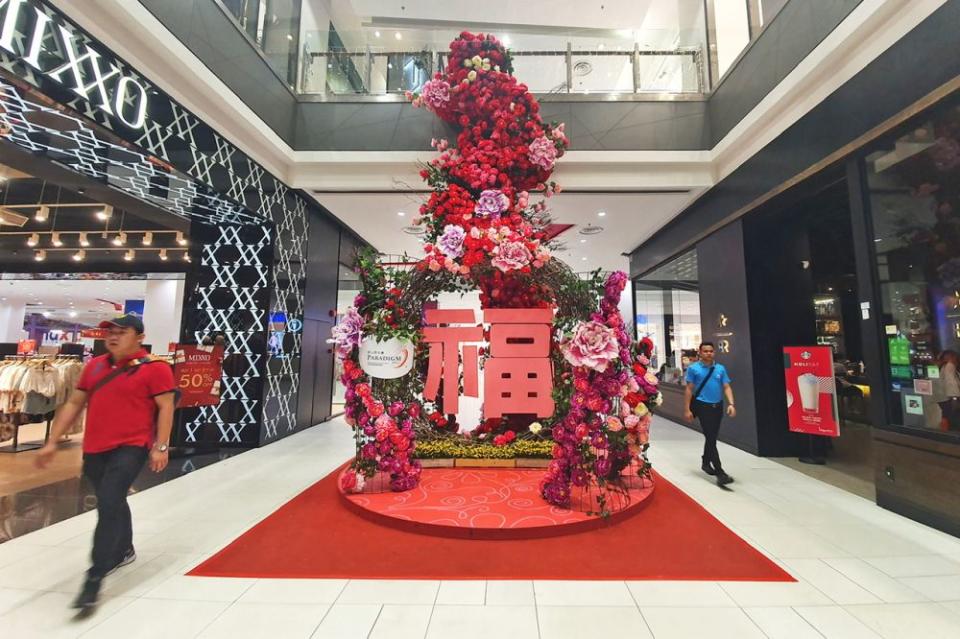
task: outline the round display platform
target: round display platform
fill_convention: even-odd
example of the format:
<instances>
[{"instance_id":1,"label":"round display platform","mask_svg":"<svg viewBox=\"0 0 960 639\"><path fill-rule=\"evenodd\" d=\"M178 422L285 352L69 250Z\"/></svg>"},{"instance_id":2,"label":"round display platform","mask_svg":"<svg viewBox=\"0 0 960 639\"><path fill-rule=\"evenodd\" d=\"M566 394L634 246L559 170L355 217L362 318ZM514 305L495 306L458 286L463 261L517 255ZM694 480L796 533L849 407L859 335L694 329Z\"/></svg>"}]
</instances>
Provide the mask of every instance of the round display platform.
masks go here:
<instances>
[{"instance_id":1,"label":"round display platform","mask_svg":"<svg viewBox=\"0 0 960 639\"><path fill-rule=\"evenodd\" d=\"M383 480L376 478L368 481L363 493L347 493L340 488L342 500L352 511L377 523L413 532L448 537L484 539L537 538L577 533L613 524L638 512L653 496L654 482L634 477L624 480L621 490L607 496L607 506L612 515L604 518L585 512L596 505L596 495L589 492L577 492L572 499L575 509L558 508L545 502L539 494L540 482L545 473L543 469L461 468L424 468L418 487L406 492L391 492Z\"/></svg>"}]
</instances>

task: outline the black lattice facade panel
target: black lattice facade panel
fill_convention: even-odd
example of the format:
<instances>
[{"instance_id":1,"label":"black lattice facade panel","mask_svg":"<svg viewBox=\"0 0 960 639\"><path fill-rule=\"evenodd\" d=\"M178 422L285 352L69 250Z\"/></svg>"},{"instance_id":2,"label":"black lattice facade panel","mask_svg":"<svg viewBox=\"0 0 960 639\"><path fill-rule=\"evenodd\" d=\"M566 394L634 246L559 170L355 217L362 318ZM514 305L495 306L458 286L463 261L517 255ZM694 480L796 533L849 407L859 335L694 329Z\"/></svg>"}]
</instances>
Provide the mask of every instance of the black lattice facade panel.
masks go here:
<instances>
[{"instance_id":1,"label":"black lattice facade panel","mask_svg":"<svg viewBox=\"0 0 960 639\"><path fill-rule=\"evenodd\" d=\"M26 100L24 89L0 81L0 99L6 112L0 116L11 127L9 141L169 211L214 229L210 241L194 247L198 267L189 281L191 296L185 312L187 336L195 338L217 331L227 334L229 349L242 355L247 366L242 375L224 382L231 396L223 406L188 415L187 441L197 441L205 423L218 429L220 444L268 442L294 431L299 380L301 337L296 327L302 321L307 231L307 202L210 127L89 36L56 9L41 0L19 0L0 6L0 21L10 32L9 47L0 44L0 69L75 113ZM267 320L271 314L285 317L285 330L268 332ZM268 338L282 341L282 351L267 350ZM147 156L151 156L176 169L171 172Z\"/></svg>"}]
</instances>

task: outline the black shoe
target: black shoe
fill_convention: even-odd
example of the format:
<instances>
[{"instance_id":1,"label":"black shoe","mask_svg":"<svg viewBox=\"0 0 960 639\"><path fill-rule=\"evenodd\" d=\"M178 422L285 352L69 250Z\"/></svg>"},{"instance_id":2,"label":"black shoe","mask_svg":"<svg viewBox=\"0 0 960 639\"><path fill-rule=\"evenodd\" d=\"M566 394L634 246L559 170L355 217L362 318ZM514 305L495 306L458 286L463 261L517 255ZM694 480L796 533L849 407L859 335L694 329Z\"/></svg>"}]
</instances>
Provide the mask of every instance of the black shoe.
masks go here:
<instances>
[{"instance_id":1,"label":"black shoe","mask_svg":"<svg viewBox=\"0 0 960 639\"><path fill-rule=\"evenodd\" d=\"M704 458L703 458L701 467L704 473L708 475L712 476L716 475L716 471L712 468L712 463Z\"/></svg>"},{"instance_id":2,"label":"black shoe","mask_svg":"<svg viewBox=\"0 0 960 639\"><path fill-rule=\"evenodd\" d=\"M734 478L727 474L722 470L717 471L717 485L722 487L726 485L734 482Z\"/></svg>"},{"instance_id":3,"label":"black shoe","mask_svg":"<svg viewBox=\"0 0 960 639\"><path fill-rule=\"evenodd\" d=\"M90 609L97 605L102 580L88 577L85 582L80 593L74 601L71 607L79 609Z\"/></svg>"},{"instance_id":4,"label":"black shoe","mask_svg":"<svg viewBox=\"0 0 960 639\"><path fill-rule=\"evenodd\" d=\"M121 568L132 563L136 560L136 554L134 548L131 547L124 555L121 559L107 574L108 576Z\"/></svg>"}]
</instances>

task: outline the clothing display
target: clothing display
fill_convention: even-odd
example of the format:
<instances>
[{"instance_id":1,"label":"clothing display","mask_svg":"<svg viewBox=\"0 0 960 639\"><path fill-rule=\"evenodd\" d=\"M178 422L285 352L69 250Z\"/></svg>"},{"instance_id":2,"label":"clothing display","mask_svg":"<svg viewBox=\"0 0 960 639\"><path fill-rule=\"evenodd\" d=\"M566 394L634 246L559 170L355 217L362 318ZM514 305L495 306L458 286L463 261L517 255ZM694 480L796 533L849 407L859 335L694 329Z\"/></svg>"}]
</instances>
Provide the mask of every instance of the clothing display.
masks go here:
<instances>
[{"instance_id":1,"label":"clothing display","mask_svg":"<svg viewBox=\"0 0 960 639\"><path fill-rule=\"evenodd\" d=\"M65 402L77 384L83 367L78 357L69 356L54 358L41 356L35 357L16 356L0 363L0 442L14 437L16 427L22 424L33 423L47 419ZM80 433L83 428L83 421L80 417L67 434Z\"/></svg>"}]
</instances>

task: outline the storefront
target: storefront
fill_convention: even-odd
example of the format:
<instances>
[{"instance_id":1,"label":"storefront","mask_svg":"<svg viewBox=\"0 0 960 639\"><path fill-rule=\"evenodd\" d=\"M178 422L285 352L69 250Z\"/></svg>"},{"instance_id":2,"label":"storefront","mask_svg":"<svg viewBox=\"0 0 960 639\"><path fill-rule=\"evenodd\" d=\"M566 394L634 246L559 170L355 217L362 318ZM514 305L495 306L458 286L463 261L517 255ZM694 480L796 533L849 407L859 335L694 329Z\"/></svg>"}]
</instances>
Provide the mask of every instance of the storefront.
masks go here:
<instances>
[{"instance_id":1,"label":"storefront","mask_svg":"<svg viewBox=\"0 0 960 639\"><path fill-rule=\"evenodd\" d=\"M682 370L695 355L690 346L704 339L717 344L718 358L731 371L738 400L738 418L724 423L723 440L763 456L824 459L827 471L804 469L816 476L835 471L847 477L838 483L893 510L955 534L960 532L960 506L955 488L960 477L960 425L952 398L960 392L956 353L960 351L960 117L960 94L946 92L830 165L746 211L729 224L703 236L654 269L634 271L638 335L649 335L658 346L665 401L661 414L679 421L682 416ZM815 437L789 432L783 349L787 346L826 346L832 351L840 433L838 438ZM642 260L643 246L634 255L634 265Z\"/></svg>"},{"instance_id":2,"label":"storefront","mask_svg":"<svg viewBox=\"0 0 960 639\"><path fill-rule=\"evenodd\" d=\"M143 286L143 291L101 292L105 317L140 299L152 351L167 353L171 343L194 344L221 334L233 365L224 369L219 405L180 409L174 441L184 447L252 447L265 444L331 417L333 356L326 341L335 318L339 262L350 263L350 248L363 244L334 218L298 192L293 191L45 2L28 0L0 5L0 162L4 176L0 233L0 285L23 288L3 302L0 314L7 342L39 338L38 350L62 341L87 346L80 306L92 301L89 287L64 293L65 308L51 308L23 287L75 282L108 281L114 286Z\"/></svg>"}]
</instances>

